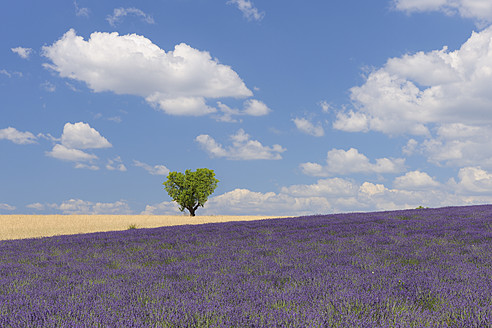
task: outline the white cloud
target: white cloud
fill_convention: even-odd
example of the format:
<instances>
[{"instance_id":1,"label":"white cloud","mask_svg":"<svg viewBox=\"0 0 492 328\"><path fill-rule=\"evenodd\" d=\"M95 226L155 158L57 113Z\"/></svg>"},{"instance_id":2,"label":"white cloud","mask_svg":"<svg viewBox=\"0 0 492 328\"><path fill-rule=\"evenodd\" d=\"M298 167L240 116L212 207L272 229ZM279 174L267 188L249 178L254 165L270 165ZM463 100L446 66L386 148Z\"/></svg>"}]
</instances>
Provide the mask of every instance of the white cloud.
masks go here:
<instances>
[{"instance_id":1,"label":"white cloud","mask_svg":"<svg viewBox=\"0 0 492 328\"><path fill-rule=\"evenodd\" d=\"M255 99L250 99L245 101L244 106L245 107L244 112L245 115L256 116L263 116L268 114L271 110L262 102Z\"/></svg>"},{"instance_id":2,"label":"white cloud","mask_svg":"<svg viewBox=\"0 0 492 328\"><path fill-rule=\"evenodd\" d=\"M426 156L429 162L436 164L460 167L480 165L485 168L492 168L492 149L489 145L492 141L492 94L489 87L492 83L492 26L480 32L473 32L469 39L457 50L450 51L445 47L439 50L409 54L396 58L390 58L383 67L370 72L363 86L351 88L351 96L355 109L338 111L333 127L337 129L354 132L377 131L390 135L404 134L421 136L425 140L417 142L414 138L409 140L407 146L403 148L403 153L409 155L417 152Z\"/></svg>"},{"instance_id":3,"label":"white cloud","mask_svg":"<svg viewBox=\"0 0 492 328\"><path fill-rule=\"evenodd\" d=\"M123 164L121 159L120 156L115 157L117 158L112 159L108 159L107 166L106 164L106 169L113 171L115 170L123 172L127 171L127 169L124 164Z\"/></svg>"},{"instance_id":4,"label":"white cloud","mask_svg":"<svg viewBox=\"0 0 492 328\"><path fill-rule=\"evenodd\" d=\"M60 76L85 82L89 88L96 92L111 91L117 94L127 94L141 96L149 103L172 115L203 115L215 112L217 110L206 105L206 98L217 98L232 97L239 98L252 96L252 93L231 67L221 64L207 52L195 49L184 43L176 45L173 51L166 52L146 38L135 34L121 36L117 33L94 32L87 42L71 29L59 40L50 46L43 47L43 55L52 61L44 66L58 72Z\"/></svg>"},{"instance_id":5,"label":"white cloud","mask_svg":"<svg viewBox=\"0 0 492 328\"><path fill-rule=\"evenodd\" d=\"M90 10L87 8L80 8L77 2L78 1L74 1L75 10L76 14L76 16L80 16L89 17Z\"/></svg>"},{"instance_id":6,"label":"white cloud","mask_svg":"<svg viewBox=\"0 0 492 328\"><path fill-rule=\"evenodd\" d=\"M112 146L107 139L101 136L99 132L86 123L80 122L75 123L65 123L61 138L58 140L50 136L53 141L61 141L61 144L55 144L53 148L50 152L46 152L46 155L61 160L77 162L74 167L80 169L99 170L99 167L91 163L98 158L96 155L87 153L81 150L82 149L107 148ZM111 166L115 161L120 160L118 156L115 160L109 160L108 165L105 167L109 169L114 167ZM127 170L121 162L115 169L122 171ZM89 162L91 164L83 163L85 162Z\"/></svg>"},{"instance_id":7,"label":"white cloud","mask_svg":"<svg viewBox=\"0 0 492 328\"><path fill-rule=\"evenodd\" d=\"M134 165L138 167L142 167L144 169L149 173L152 175L161 175L166 176L168 175L170 171L166 166L162 165L158 165L152 166L142 162L135 160L133 161Z\"/></svg>"},{"instance_id":8,"label":"white cloud","mask_svg":"<svg viewBox=\"0 0 492 328\"><path fill-rule=\"evenodd\" d=\"M47 91L50 92L55 92L56 90L56 86L50 82L49 81L46 81L40 85Z\"/></svg>"},{"instance_id":9,"label":"white cloud","mask_svg":"<svg viewBox=\"0 0 492 328\"><path fill-rule=\"evenodd\" d=\"M19 77L23 77L23 76L22 72L12 71L10 71L10 72L4 69L1 69L0 72L1 75L4 75L10 78L13 76Z\"/></svg>"},{"instance_id":10,"label":"white cloud","mask_svg":"<svg viewBox=\"0 0 492 328\"><path fill-rule=\"evenodd\" d=\"M116 26L116 23L122 19L124 17L128 15L134 15L142 18L145 22L149 24L153 24L155 23L153 18L149 15L148 15L141 10L136 8L115 8L113 14L114 15L108 15L107 20L112 27Z\"/></svg>"},{"instance_id":11,"label":"white cloud","mask_svg":"<svg viewBox=\"0 0 492 328\"><path fill-rule=\"evenodd\" d=\"M12 74L7 71L8 70L3 69L1 71L0 69L0 74L4 75L10 78L12 77Z\"/></svg>"},{"instance_id":12,"label":"white cloud","mask_svg":"<svg viewBox=\"0 0 492 328\"><path fill-rule=\"evenodd\" d=\"M162 98L161 94L157 93L146 98L149 103L159 107L168 114L173 115L181 115L198 116L205 115L216 112L216 109L207 105L203 97L182 97L170 99Z\"/></svg>"},{"instance_id":13,"label":"white cloud","mask_svg":"<svg viewBox=\"0 0 492 328\"><path fill-rule=\"evenodd\" d=\"M488 172L484 170L479 167L465 167L460 169L458 175L459 181L456 183L454 179L451 179L449 184L454 188L460 193L484 194L490 194L492 191L492 173Z\"/></svg>"},{"instance_id":14,"label":"white cloud","mask_svg":"<svg viewBox=\"0 0 492 328\"><path fill-rule=\"evenodd\" d=\"M216 120L218 121L225 122L237 122L237 120L232 116L237 115L242 115L242 112L238 109L234 108L230 108L230 107L220 102L217 102L217 105L222 115L220 116L216 116Z\"/></svg>"},{"instance_id":15,"label":"white cloud","mask_svg":"<svg viewBox=\"0 0 492 328\"><path fill-rule=\"evenodd\" d=\"M429 161L438 165L459 166L457 167L470 166L479 164L485 167L492 167L492 149L490 145L492 142L492 125L473 126L460 123L453 123L451 124L441 124L436 130L436 135L425 140L422 144L420 149L423 154L427 155Z\"/></svg>"},{"instance_id":16,"label":"white cloud","mask_svg":"<svg viewBox=\"0 0 492 328\"><path fill-rule=\"evenodd\" d=\"M247 0L230 0L226 3L229 4L233 4L237 5L238 8L248 20L254 20L258 21L262 20L265 15L265 13L263 12L259 12L257 8L253 5L251 1Z\"/></svg>"},{"instance_id":17,"label":"white cloud","mask_svg":"<svg viewBox=\"0 0 492 328\"><path fill-rule=\"evenodd\" d=\"M9 140L16 144L31 144L36 143L37 137L35 136L30 132L22 132L17 130L17 129L11 127L7 127L9 128L0 129L0 140L3 139Z\"/></svg>"},{"instance_id":18,"label":"white cloud","mask_svg":"<svg viewBox=\"0 0 492 328\"><path fill-rule=\"evenodd\" d=\"M390 58L383 67L370 73L363 85L351 88L351 97L358 111L340 112L334 124L335 128L348 131L364 131L371 130L393 135L405 133L428 136L433 125L461 123L474 126L488 124L492 124L492 116L489 111L492 106L492 94L489 87L492 83L492 26L480 32L473 32L471 36L458 50L450 51L445 47L440 50L405 55L399 58Z\"/></svg>"},{"instance_id":19,"label":"white cloud","mask_svg":"<svg viewBox=\"0 0 492 328\"><path fill-rule=\"evenodd\" d=\"M215 157L224 157L228 156L228 152L210 136L208 135L200 135L196 137L195 141L199 143L209 154L210 156Z\"/></svg>"},{"instance_id":20,"label":"white cloud","mask_svg":"<svg viewBox=\"0 0 492 328\"><path fill-rule=\"evenodd\" d=\"M122 215L127 214L132 214L128 204L123 200L117 201L113 203L106 203L85 201L80 199L71 199L58 204L50 204L49 206L62 212L62 214L70 215L83 214L89 215L104 214L118 214Z\"/></svg>"},{"instance_id":21,"label":"white cloud","mask_svg":"<svg viewBox=\"0 0 492 328\"><path fill-rule=\"evenodd\" d=\"M240 116L244 115L255 116L262 116L266 115L272 111L267 105L262 102L255 99L249 99L244 102L244 109L242 110L232 108L220 102L217 102L217 105L222 114L221 116L217 116L216 118L218 121L229 122L236 122L238 121L232 117L235 115Z\"/></svg>"},{"instance_id":22,"label":"white cloud","mask_svg":"<svg viewBox=\"0 0 492 328\"><path fill-rule=\"evenodd\" d=\"M366 114L359 112L355 112L351 110L347 113L341 111L336 114L337 120L333 124L333 128L344 131L349 132L367 132L369 129L368 125L369 125L368 119Z\"/></svg>"},{"instance_id":23,"label":"white cloud","mask_svg":"<svg viewBox=\"0 0 492 328\"><path fill-rule=\"evenodd\" d=\"M179 215L183 213L179 209L179 205L175 202L171 202L173 201L167 202L165 202L167 201L152 205L146 205L145 210L140 213L142 215ZM204 205L208 207L208 202Z\"/></svg>"},{"instance_id":24,"label":"white cloud","mask_svg":"<svg viewBox=\"0 0 492 328\"><path fill-rule=\"evenodd\" d=\"M263 146L258 140L251 140L249 135L245 133L244 129L239 129L237 134L231 136L232 142L232 146L230 146L226 149L221 145L216 142L213 138L208 135L200 135L195 139L202 147L205 150L213 157L224 157L231 160L258 160L262 159L269 160L278 160L282 158L280 154L287 150L276 143L273 147Z\"/></svg>"},{"instance_id":25,"label":"white cloud","mask_svg":"<svg viewBox=\"0 0 492 328\"><path fill-rule=\"evenodd\" d=\"M319 122L316 126L313 124L308 120L304 118L296 118L292 120L295 124L298 130L302 132L313 136L318 137L324 136L324 130L321 124Z\"/></svg>"},{"instance_id":26,"label":"white cloud","mask_svg":"<svg viewBox=\"0 0 492 328\"><path fill-rule=\"evenodd\" d=\"M411 139L407 142L406 146L403 147L402 152L407 155L413 155L416 150L417 145L418 147L418 142L416 141L417 140Z\"/></svg>"},{"instance_id":27,"label":"white cloud","mask_svg":"<svg viewBox=\"0 0 492 328\"><path fill-rule=\"evenodd\" d=\"M365 195L367 195L371 196L379 194L383 194L387 189L383 184L375 184L368 182L364 182L359 188L359 192Z\"/></svg>"},{"instance_id":28,"label":"white cloud","mask_svg":"<svg viewBox=\"0 0 492 328\"><path fill-rule=\"evenodd\" d=\"M354 182L347 180L339 178L334 178L330 179L324 179L318 180L317 184L307 185L294 185L287 187L282 187L280 192L287 194L295 196L308 197L316 196L331 197L341 197L350 195L354 195L358 188L358 187Z\"/></svg>"},{"instance_id":29,"label":"white cloud","mask_svg":"<svg viewBox=\"0 0 492 328\"><path fill-rule=\"evenodd\" d=\"M386 187L382 184L377 184L367 181L360 184L353 181L338 178L330 179L322 179L311 185L295 185L282 188L280 193L269 192L265 193L255 192L245 189L237 189L219 196L210 198L201 214L255 214L287 216L305 215L310 214L386 210L413 208L420 206L437 207L492 203L492 174L479 170L466 170L460 174L460 184L465 184L469 188L455 194L454 189L448 189L437 187L430 188L429 184L438 183L432 179L424 181L427 186L424 188L421 182L414 180L414 184L402 185L398 188L392 189Z\"/></svg>"},{"instance_id":30,"label":"white cloud","mask_svg":"<svg viewBox=\"0 0 492 328\"><path fill-rule=\"evenodd\" d=\"M359 153L357 149L351 148L346 151L342 149L332 149L327 153L326 167L316 163L302 163L300 166L305 174L313 176L331 176L335 174L366 173L394 173L401 172L403 169L405 160L401 158L394 159L382 158L376 159L376 163L370 163L369 159L363 154Z\"/></svg>"},{"instance_id":31,"label":"white cloud","mask_svg":"<svg viewBox=\"0 0 492 328\"><path fill-rule=\"evenodd\" d=\"M413 12L440 11L448 15L453 15L457 13L462 17L476 19L479 26L492 22L492 2L489 0L393 0L396 9L410 13Z\"/></svg>"},{"instance_id":32,"label":"white cloud","mask_svg":"<svg viewBox=\"0 0 492 328\"><path fill-rule=\"evenodd\" d=\"M100 169L97 165L87 164L82 163L79 163L75 164L74 168L79 169L86 169L96 171Z\"/></svg>"},{"instance_id":33,"label":"white cloud","mask_svg":"<svg viewBox=\"0 0 492 328\"><path fill-rule=\"evenodd\" d=\"M330 205L328 201L322 197L300 198L293 197L285 194L277 194L273 192L264 193L251 191L246 189L237 189L209 199L210 204L206 203L202 214L220 214L259 215L271 215L288 216L308 214L315 210L329 211Z\"/></svg>"},{"instance_id":34,"label":"white cloud","mask_svg":"<svg viewBox=\"0 0 492 328\"><path fill-rule=\"evenodd\" d=\"M332 107L327 101L323 101L319 102L319 104L321 107L323 112L328 113Z\"/></svg>"},{"instance_id":35,"label":"white cloud","mask_svg":"<svg viewBox=\"0 0 492 328\"><path fill-rule=\"evenodd\" d=\"M56 144L50 152L46 152L47 155L54 158L69 161L73 161L77 162L84 161L92 161L98 158L96 155L86 153L80 150L76 149L68 148L65 146L60 144ZM87 168L84 166L80 166L77 168Z\"/></svg>"},{"instance_id":36,"label":"white cloud","mask_svg":"<svg viewBox=\"0 0 492 328\"><path fill-rule=\"evenodd\" d=\"M29 208L34 209L40 211L44 210L45 209L45 205L42 204L38 202L39 203L34 203L26 205L26 208Z\"/></svg>"},{"instance_id":37,"label":"white cloud","mask_svg":"<svg viewBox=\"0 0 492 328\"><path fill-rule=\"evenodd\" d=\"M93 128L91 128L89 124L81 122L71 124L73 123L66 123L63 130L63 133L61 137L61 141L62 145L68 148L78 149L101 148L105 148L112 147L111 143L105 138L100 135L100 133Z\"/></svg>"},{"instance_id":38,"label":"white cloud","mask_svg":"<svg viewBox=\"0 0 492 328\"><path fill-rule=\"evenodd\" d=\"M12 211L16 209L16 207L5 203L0 203L0 210L3 210Z\"/></svg>"},{"instance_id":39,"label":"white cloud","mask_svg":"<svg viewBox=\"0 0 492 328\"><path fill-rule=\"evenodd\" d=\"M421 172L417 170L418 171L414 171L408 172L405 175L395 178L394 182L394 186L399 189L416 190L437 188L441 185L431 177L425 172Z\"/></svg>"},{"instance_id":40,"label":"white cloud","mask_svg":"<svg viewBox=\"0 0 492 328\"><path fill-rule=\"evenodd\" d=\"M24 59L28 59L30 55L31 55L33 51L31 48L17 47L15 48L11 48L11 51L19 55L20 57Z\"/></svg>"}]
</instances>

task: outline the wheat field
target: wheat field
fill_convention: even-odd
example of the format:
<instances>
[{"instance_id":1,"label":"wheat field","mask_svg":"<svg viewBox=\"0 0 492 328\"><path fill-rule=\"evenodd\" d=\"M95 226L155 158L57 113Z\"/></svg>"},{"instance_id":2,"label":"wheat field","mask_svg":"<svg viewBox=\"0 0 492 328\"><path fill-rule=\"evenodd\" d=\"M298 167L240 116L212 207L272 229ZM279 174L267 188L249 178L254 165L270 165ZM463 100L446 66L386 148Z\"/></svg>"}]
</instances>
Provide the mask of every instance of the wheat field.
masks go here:
<instances>
[{"instance_id":1,"label":"wheat field","mask_svg":"<svg viewBox=\"0 0 492 328\"><path fill-rule=\"evenodd\" d=\"M272 216L198 216L192 217L181 215L170 216L156 215L0 215L0 240L32 238L96 232L126 230L131 226L136 226L136 228L153 228L165 226L185 225L188 224L192 225L208 223L216 223L234 221L246 221L276 218Z\"/></svg>"}]
</instances>

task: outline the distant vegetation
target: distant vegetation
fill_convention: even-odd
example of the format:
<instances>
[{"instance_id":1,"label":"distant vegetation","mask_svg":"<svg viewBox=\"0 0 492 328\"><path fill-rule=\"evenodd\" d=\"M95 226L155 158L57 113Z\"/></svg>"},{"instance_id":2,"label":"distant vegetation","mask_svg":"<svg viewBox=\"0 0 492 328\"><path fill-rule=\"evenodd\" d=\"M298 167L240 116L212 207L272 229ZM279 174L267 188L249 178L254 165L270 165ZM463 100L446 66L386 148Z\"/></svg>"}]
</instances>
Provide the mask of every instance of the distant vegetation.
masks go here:
<instances>
[{"instance_id":1,"label":"distant vegetation","mask_svg":"<svg viewBox=\"0 0 492 328\"><path fill-rule=\"evenodd\" d=\"M191 225L8 241L0 241L0 327L336 327L492 327L492 272L491 264L492 244L492 205L464 207L330 215L215 224Z\"/></svg>"}]
</instances>

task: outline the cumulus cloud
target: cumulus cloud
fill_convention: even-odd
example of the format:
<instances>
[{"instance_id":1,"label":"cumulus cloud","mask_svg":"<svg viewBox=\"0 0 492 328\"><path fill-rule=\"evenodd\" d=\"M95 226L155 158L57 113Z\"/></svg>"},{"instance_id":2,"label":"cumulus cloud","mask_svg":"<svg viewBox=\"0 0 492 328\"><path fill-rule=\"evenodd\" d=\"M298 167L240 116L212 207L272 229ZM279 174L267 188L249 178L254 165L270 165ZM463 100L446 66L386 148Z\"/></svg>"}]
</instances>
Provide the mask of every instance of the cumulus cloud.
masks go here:
<instances>
[{"instance_id":1,"label":"cumulus cloud","mask_svg":"<svg viewBox=\"0 0 492 328\"><path fill-rule=\"evenodd\" d=\"M341 197L350 195L354 195L358 188L358 187L354 182L347 180L339 178L334 178L330 179L322 179L317 181L317 183L310 185L294 185L287 187L282 187L280 192L287 194L295 196L310 197L314 196L333 197Z\"/></svg>"},{"instance_id":2,"label":"cumulus cloud","mask_svg":"<svg viewBox=\"0 0 492 328\"><path fill-rule=\"evenodd\" d=\"M319 104L321 107L323 112L328 113L332 107L327 101L323 101L319 102Z\"/></svg>"},{"instance_id":3,"label":"cumulus cloud","mask_svg":"<svg viewBox=\"0 0 492 328\"><path fill-rule=\"evenodd\" d=\"M89 16L90 10L87 8L80 8L77 2L78 1L74 1L75 10L76 16L90 17Z\"/></svg>"},{"instance_id":4,"label":"cumulus cloud","mask_svg":"<svg viewBox=\"0 0 492 328\"><path fill-rule=\"evenodd\" d=\"M121 36L117 33L93 32L87 42L72 29L52 45L43 47L43 55L52 62L43 65L57 72L62 77L85 82L89 88L96 92L111 91L117 94L127 94L141 96L150 104L172 115L206 115L217 111L217 109L206 104L206 99L210 98L214 99L229 97L240 98L249 97L253 95L235 71L229 66L221 64L207 52L195 49L184 43L176 45L173 51L164 51L145 37L134 34ZM253 106L252 112L262 111Z\"/></svg>"},{"instance_id":5,"label":"cumulus cloud","mask_svg":"<svg viewBox=\"0 0 492 328\"><path fill-rule=\"evenodd\" d=\"M206 207L204 213L212 213L217 214L221 213L247 215L282 215L286 216L299 215L310 213L314 210L328 211L330 207L329 201L322 197L300 198L293 197L282 193L278 194L273 192L264 193L251 191L247 189L237 189L209 199L210 205Z\"/></svg>"},{"instance_id":6,"label":"cumulus cloud","mask_svg":"<svg viewBox=\"0 0 492 328\"><path fill-rule=\"evenodd\" d=\"M132 214L129 205L123 200L117 201L113 203L106 203L86 201L79 199L71 199L58 204L49 204L49 207L53 208L59 211L63 214L67 215L71 215L84 214L88 215L105 214L109 215L114 214L118 214L122 215L127 214Z\"/></svg>"},{"instance_id":7,"label":"cumulus cloud","mask_svg":"<svg viewBox=\"0 0 492 328\"><path fill-rule=\"evenodd\" d=\"M244 106L244 113L245 115L256 116L262 116L266 115L271 111L267 106L267 105L260 101L255 99L249 99L245 101Z\"/></svg>"},{"instance_id":8,"label":"cumulus cloud","mask_svg":"<svg viewBox=\"0 0 492 328\"><path fill-rule=\"evenodd\" d=\"M247 214L249 208L251 213L269 215L303 215L307 214L347 212L402 209L423 206L433 207L467 205L488 203L492 202L492 173L476 168L464 168L458 175L458 184L452 180L448 184L456 184L460 187L447 188L423 172L407 174L395 188L389 188L381 184L367 181L360 183L350 180L338 178L328 179L321 179L312 184L283 187L279 193L269 192L264 193L256 192L245 189L237 189L210 199L211 204L207 207L205 212L212 214L224 211L232 214L231 209L240 208L239 213Z\"/></svg>"},{"instance_id":9,"label":"cumulus cloud","mask_svg":"<svg viewBox=\"0 0 492 328\"><path fill-rule=\"evenodd\" d=\"M4 75L10 78L13 76L19 77L23 77L23 76L22 72L12 71L8 71L4 69L1 69L0 72L1 75Z\"/></svg>"},{"instance_id":10,"label":"cumulus cloud","mask_svg":"<svg viewBox=\"0 0 492 328\"><path fill-rule=\"evenodd\" d=\"M36 203L34 203L26 205L26 208L28 208L36 210L41 211L45 209L45 205L38 202Z\"/></svg>"},{"instance_id":11,"label":"cumulus cloud","mask_svg":"<svg viewBox=\"0 0 492 328\"><path fill-rule=\"evenodd\" d=\"M0 129L0 140L5 139L11 141L16 144L32 144L37 142L37 137L30 132L22 132L12 127L7 127L9 128Z\"/></svg>"},{"instance_id":12,"label":"cumulus cloud","mask_svg":"<svg viewBox=\"0 0 492 328\"><path fill-rule=\"evenodd\" d=\"M276 143L273 147L263 146L258 140L251 140L249 135L245 133L244 129L239 129L237 133L231 136L232 142L232 146L225 148L209 135L200 135L196 137L195 141L198 142L203 149L208 152L211 157L224 157L230 160L278 160L282 158L280 154L287 150Z\"/></svg>"},{"instance_id":13,"label":"cumulus cloud","mask_svg":"<svg viewBox=\"0 0 492 328\"><path fill-rule=\"evenodd\" d=\"M127 169L124 164L123 164L121 159L120 156L115 157L117 158L112 159L108 159L106 167L106 169L113 171L115 170L118 171L123 172L127 171Z\"/></svg>"},{"instance_id":14,"label":"cumulus cloud","mask_svg":"<svg viewBox=\"0 0 492 328\"><path fill-rule=\"evenodd\" d=\"M407 155L410 155L414 154L418 145L418 142L414 139L409 139L407 143L402 149L402 152Z\"/></svg>"},{"instance_id":15,"label":"cumulus cloud","mask_svg":"<svg viewBox=\"0 0 492 328\"><path fill-rule=\"evenodd\" d=\"M86 123L80 122L74 124L70 123L66 123L64 127L62 136L61 137L61 141L64 146L70 148L80 149L99 148L105 148L112 147L111 143L105 138L101 136L99 132Z\"/></svg>"},{"instance_id":16,"label":"cumulus cloud","mask_svg":"<svg viewBox=\"0 0 492 328\"><path fill-rule=\"evenodd\" d=\"M18 47L14 48L11 48L11 51L17 54L22 58L24 59L28 59L32 53L34 51L30 48Z\"/></svg>"},{"instance_id":17,"label":"cumulus cloud","mask_svg":"<svg viewBox=\"0 0 492 328\"><path fill-rule=\"evenodd\" d=\"M5 203L0 203L0 210L12 211L16 209L16 207Z\"/></svg>"},{"instance_id":18,"label":"cumulus cloud","mask_svg":"<svg viewBox=\"0 0 492 328\"><path fill-rule=\"evenodd\" d=\"M488 172L484 170L479 167L464 167L459 170L458 177L458 183L453 179L451 179L449 184L460 193L484 194L490 194L492 191L492 173Z\"/></svg>"},{"instance_id":19,"label":"cumulus cloud","mask_svg":"<svg viewBox=\"0 0 492 328\"><path fill-rule=\"evenodd\" d=\"M96 155L90 154L80 150L76 149L68 148L65 146L60 144L56 144L51 151L46 153L49 156L58 159L62 160L79 162L82 161L90 161L94 160L98 158ZM85 166L80 166L76 168L85 168Z\"/></svg>"},{"instance_id":20,"label":"cumulus cloud","mask_svg":"<svg viewBox=\"0 0 492 328\"><path fill-rule=\"evenodd\" d=\"M405 175L395 178L393 185L397 188L402 189L412 190L427 189L435 188L441 185L431 177L425 172L421 172L417 170L418 171L407 172Z\"/></svg>"},{"instance_id":21,"label":"cumulus cloud","mask_svg":"<svg viewBox=\"0 0 492 328\"><path fill-rule=\"evenodd\" d=\"M140 167L144 169L149 173L152 175L161 175L166 176L168 175L170 171L166 166L162 165L156 165L152 166L142 162L135 160L133 161L135 166Z\"/></svg>"},{"instance_id":22,"label":"cumulus cloud","mask_svg":"<svg viewBox=\"0 0 492 328\"><path fill-rule=\"evenodd\" d=\"M479 26L492 22L492 3L488 0L394 0L394 7L398 10L404 11L409 13L414 12L439 11L449 15L459 14L460 16L476 20Z\"/></svg>"},{"instance_id":23,"label":"cumulus cloud","mask_svg":"<svg viewBox=\"0 0 492 328\"><path fill-rule=\"evenodd\" d=\"M142 20L149 24L153 24L155 23L153 18L149 15L148 15L141 10L136 8L115 8L113 14L114 15L108 15L107 20L112 27L116 26L116 23L120 21L123 17L125 17L129 15L134 15L142 18Z\"/></svg>"},{"instance_id":24,"label":"cumulus cloud","mask_svg":"<svg viewBox=\"0 0 492 328\"><path fill-rule=\"evenodd\" d=\"M96 130L86 123L80 122L75 123L66 123L60 140L62 144L55 144L53 148L50 152L46 152L46 155L57 159L76 162L75 168L83 169L98 170L98 166L91 164L83 163L86 162L90 163L99 158L96 155L85 152L80 149L92 149L112 147L111 143ZM125 166L123 165L118 168L121 169Z\"/></svg>"},{"instance_id":25,"label":"cumulus cloud","mask_svg":"<svg viewBox=\"0 0 492 328\"><path fill-rule=\"evenodd\" d=\"M76 163L78 164L75 164L74 168L79 169L86 169L96 171L100 169L97 165L81 163Z\"/></svg>"},{"instance_id":26,"label":"cumulus cloud","mask_svg":"<svg viewBox=\"0 0 492 328\"><path fill-rule=\"evenodd\" d=\"M4 75L10 78L12 77L12 74L6 70L5 69L1 69L3 70L0 70L0 74Z\"/></svg>"},{"instance_id":27,"label":"cumulus cloud","mask_svg":"<svg viewBox=\"0 0 492 328\"><path fill-rule=\"evenodd\" d=\"M55 92L56 90L56 86L50 82L49 81L45 81L45 82L41 84L41 87L44 87L42 88L49 92Z\"/></svg>"},{"instance_id":28,"label":"cumulus cloud","mask_svg":"<svg viewBox=\"0 0 492 328\"><path fill-rule=\"evenodd\" d=\"M472 166L478 163L485 167L492 167L492 150L490 146L492 139L492 125L468 125L460 123L453 123L449 124L441 124L436 130L435 135L423 141L419 150L427 156L429 161L438 165L456 166L460 167L467 166Z\"/></svg>"},{"instance_id":29,"label":"cumulus cloud","mask_svg":"<svg viewBox=\"0 0 492 328\"><path fill-rule=\"evenodd\" d=\"M397 173L402 171L404 167L404 159L400 158L377 158L375 163L371 163L369 159L363 154L359 153L357 149L351 148L346 151L342 149L332 149L327 154L326 165L324 166L317 163L302 163L300 166L303 172L308 175L321 177L326 176L331 176L337 174L364 173Z\"/></svg>"},{"instance_id":30,"label":"cumulus cloud","mask_svg":"<svg viewBox=\"0 0 492 328\"><path fill-rule=\"evenodd\" d=\"M233 116L240 116L244 115L255 116L263 116L268 114L271 110L267 105L260 101L255 99L249 99L244 102L244 109L240 110L235 108L231 108L228 106L220 102L217 102L217 105L222 115L216 117L217 121L228 122L238 122Z\"/></svg>"},{"instance_id":31,"label":"cumulus cloud","mask_svg":"<svg viewBox=\"0 0 492 328\"><path fill-rule=\"evenodd\" d=\"M321 124L319 122L316 126L308 120L304 118L296 118L292 120L296 126L298 130L302 132L313 136L318 137L324 136L324 130Z\"/></svg>"},{"instance_id":32,"label":"cumulus cloud","mask_svg":"<svg viewBox=\"0 0 492 328\"><path fill-rule=\"evenodd\" d=\"M445 47L440 50L405 55L399 58L390 58L382 68L374 70L368 75L364 84L351 89L351 98L357 110L340 111L333 126L338 129L349 131L379 131L390 135L407 134L428 136L432 125L460 123L468 125L492 124L492 116L490 110L492 103L492 94L489 87L492 83L492 26L480 32L473 32L471 36L458 50L450 51Z\"/></svg>"},{"instance_id":33,"label":"cumulus cloud","mask_svg":"<svg viewBox=\"0 0 492 328\"><path fill-rule=\"evenodd\" d=\"M459 167L481 165L486 168L492 167L492 148L488 146L492 141L492 94L489 89L492 84L492 26L479 32L473 32L469 39L457 50L451 52L446 48L427 52L419 52L389 59L384 66L369 73L364 84L351 89L351 97L354 105L352 109L338 111L333 127L337 129L352 132L378 131L390 135L411 135L424 140L417 142L413 137L402 151L408 155L418 153L427 156L428 161L435 164Z\"/></svg>"},{"instance_id":34,"label":"cumulus cloud","mask_svg":"<svg viewBox=\"0 0 492 328\"><path fill-rule=\"evenodd\" d=\"M160 203L151 205L146 205L145 209L139 214L144 215L179 215L184 213L179 210L179 206L176 202L168 201L170 202L165 201ZM207 208L208 206L208 201L206 204Z\"/></svg>"},{"instance_id":35,"label":"cumulus cloud","mask_svg":"<svg viewBox=\"0 0 492 328\"><path fill-rule=\"evenodd\" d=\"M262 20L265 15L265 13L260 11L255 7L251 1L247 0L230 0L226 3L229 4L235 4L238 8L248 20L254 20L258 21Z\"/></svg>"}]
</instances>

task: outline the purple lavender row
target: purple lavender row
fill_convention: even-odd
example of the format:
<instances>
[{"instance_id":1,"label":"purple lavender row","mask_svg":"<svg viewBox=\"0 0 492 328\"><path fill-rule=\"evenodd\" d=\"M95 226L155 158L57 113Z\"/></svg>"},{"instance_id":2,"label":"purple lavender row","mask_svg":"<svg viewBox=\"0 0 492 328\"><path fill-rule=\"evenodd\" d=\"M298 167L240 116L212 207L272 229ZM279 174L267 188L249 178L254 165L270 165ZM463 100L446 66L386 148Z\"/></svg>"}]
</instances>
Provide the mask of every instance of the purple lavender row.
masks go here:
<instances>
[{"instance_id":1,"label":"purple lavender row","mask_svg":"<svg viewBox=\"0 0 492 328\"><path fill-rule=\"evenodd\" d=\"M0 242L0 327L434 327L492 327L492 205L368 213L357 213L255 221L168 227Z\"/></svg>"}]
</instances>

